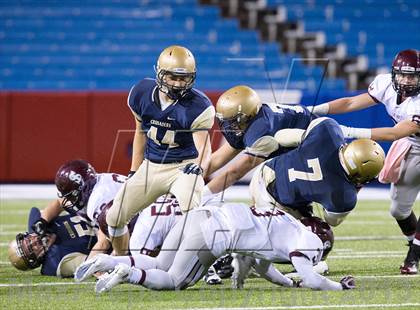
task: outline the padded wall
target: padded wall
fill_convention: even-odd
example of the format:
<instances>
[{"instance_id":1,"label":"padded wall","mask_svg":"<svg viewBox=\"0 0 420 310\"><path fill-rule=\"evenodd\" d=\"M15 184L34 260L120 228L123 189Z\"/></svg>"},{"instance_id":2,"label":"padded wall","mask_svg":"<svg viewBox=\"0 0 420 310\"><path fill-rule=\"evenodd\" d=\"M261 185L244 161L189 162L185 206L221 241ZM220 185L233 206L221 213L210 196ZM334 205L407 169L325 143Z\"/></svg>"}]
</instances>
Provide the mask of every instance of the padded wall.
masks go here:
<instances>
[{"instance_id":1,"label":"padded wall","mask_svg":"<svg viewBox=\"0 0 420 310\"><path fill-rule=\"evenodd\" d=\"M130 168L131 158L131 143L135 126L133 117L126 103L127 92L2 92L0 96L0 182L52 182L59 166L67 160L78 158L82 158L91 162L98 172L111 171L126 174ZM214 103L220 94L216 93L208 93ZM220 141L219 137L213 137L213 147L217 146Z\"/></svg>"}]
</instances>

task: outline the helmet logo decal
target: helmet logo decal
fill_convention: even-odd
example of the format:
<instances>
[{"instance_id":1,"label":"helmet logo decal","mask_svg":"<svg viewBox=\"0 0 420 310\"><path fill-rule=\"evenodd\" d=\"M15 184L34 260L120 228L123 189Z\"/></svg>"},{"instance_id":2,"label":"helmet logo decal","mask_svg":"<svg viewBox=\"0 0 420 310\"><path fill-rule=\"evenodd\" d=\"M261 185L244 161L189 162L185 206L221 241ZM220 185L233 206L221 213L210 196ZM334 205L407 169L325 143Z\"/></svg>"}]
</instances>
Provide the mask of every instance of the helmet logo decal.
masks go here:
<instances>
[{"instance_id":1,"label":"helmet logo decal","mask_svg":"<svg viewBox=\"0 0 420 310\"><path fill-rule=\"evenodd\" d=\"M75 182L79 184L82 184L83 182L82 176L79 174L73 171L70 171L69 176L68 176L70 180Z\"/></svg>"},{"instance_id":2,"label":"helmet logo decal","mask_svg":"<svg viewBox=\"0 0 420 310\"><path fill-rule=\"evenodd\" d=\"M415 68L410 66L402 66L401 69L402 71L406 71L415 72Z\"/></svg>"}]
</instances>

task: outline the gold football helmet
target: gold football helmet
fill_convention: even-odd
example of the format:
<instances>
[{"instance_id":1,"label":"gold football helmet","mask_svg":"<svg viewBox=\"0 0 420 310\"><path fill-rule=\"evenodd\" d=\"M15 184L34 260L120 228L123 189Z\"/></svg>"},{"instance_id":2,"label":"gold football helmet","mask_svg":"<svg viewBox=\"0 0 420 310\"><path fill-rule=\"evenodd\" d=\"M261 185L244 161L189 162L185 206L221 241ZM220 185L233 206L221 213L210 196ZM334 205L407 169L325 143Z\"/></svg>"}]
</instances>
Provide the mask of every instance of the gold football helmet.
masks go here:
<instances>
[{"instance_id":1,"label":"gold football helmet","mask_svg":"<svg viewBox=\"0 0 420 310\"><path fill-rule=\"evenodd\" d=\"M233 133L237 136L241 136L248 126L251 120L256 116L260 109L262 104L261 100L257 93L252 88L242 85L238 85L224 92L219 98L216 105L216 116L219 122L219 125L222 131L226 133Z\"/></svg>"},{"instance_id":2,"label":"gold football helmet","mask_svg":"<svg viewBox=\"0 0 420 310\"><path fill-rule=\"evenodd\" d=\"M192 53L185 47L174 45L166 48L162 51L157 61L156 70L156 78L159 90L166 94L170 99L177 100L184 96L189 89L191 89L194 83L196 75L196 68L195 59Z\"/></svg>"},{"instance_id":3,"label":"gold football helmet","mask_svg":"<svg viewBox=\"0 0 420 310\"><path fill-rule=\"evenodd\" d=\"M29 265L25 259L24 259L22 254L18 247L16 239L9 243L8 252L8 254L9 260L13 266L19 270L25 271L30 269Z\"/></svg>"},{"instance_id":4,"label":"gold football helmet","mask_svg":"<svg viewBox=\"0 0 420 310\"><path fill-rule=\"evenodd\" d=\"M357 185L361 185L370 181L377 177L384 164L385 154L381 146L371 139L357 139L348 144L344 145L339 152L341 162L351 182Z\"/></svg>"},{"instance_id":5,"label":"gold football helmet","mask_svg":"<svg viewBox=\"0 0 420 310\"><path fill-rule=\"evenodd\" d=\"M9 260L13 266L19 270L25 271L31 269L35 269L41 265L47 252L49 248L54 242L56 239L56 234L48 234L42 237L34 233L19 233L16 237L9 245L8 250L8 254Z\"/></svg>"}]
</instances>

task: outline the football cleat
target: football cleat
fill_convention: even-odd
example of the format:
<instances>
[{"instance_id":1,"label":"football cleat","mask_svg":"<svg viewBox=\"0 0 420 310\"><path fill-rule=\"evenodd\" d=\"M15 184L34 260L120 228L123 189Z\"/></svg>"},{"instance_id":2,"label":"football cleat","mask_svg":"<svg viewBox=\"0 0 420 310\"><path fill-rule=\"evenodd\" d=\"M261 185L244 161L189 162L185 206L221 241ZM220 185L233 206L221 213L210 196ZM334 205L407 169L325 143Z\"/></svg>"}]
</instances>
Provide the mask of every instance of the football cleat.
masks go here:
<instances>
[{"instance_id":1,"label":"football cleat","mask_svg":"<svg viewBox=\"0 0 420 310\"><path fill-rule=\"evenodd\" d=\"M409 249L406 257L403 264L400 267L400 273L403 274L410 275L414 275L418 273L419 261L419 257L418 253L420 252L420 246L417 245L412 243L412 241L408 243Z\"/></svg>"},{"instance_id":2,"label":"football cleat","mask_svg":"<svg viewBox=\"0 0 420 310\"><path fill-rule=\"evenodd\" d=\"M98 254L92 258L87 260L78 267L75 272L74 276L75 282L81 282L85 280L92 275L97 272L103 272L111 270L115 267L116 264L111 256L104 254Z\"/></svg>"},{"instance_id":3,"label":"football cleat","mask_svg":"<svg viewBox=\"0 0 420 310\"><path fill-rule=\"evenodd\" d=\"M231 277L233 272L233 268L231 265L233 259L231 255L229 254L218 259L213 265L214 268L219 277L223 279Z\"/></svg>"},{"instance_id":4,"label":"football cleat","mask_svg":"<svg viewBox=\"0 0 420 310\"><path fill-rule=\"evenodd\" d=\"M99 294L102 293L106 292L110 290L114 287L119 284L128 282L129 275L131 270L131 267L125 264L119 263L111 273L107 273L101 276L96 283L95 288L95 292Z\"/></svg>"},{"instance_id":5,"label":"football cleat","mask_svg":"<svg viewBox=\"0 0 420 310\"><path fill-rule=\"evenodd\" d=\"M215 285L222 284L222 280L216 272L213 266L211 266L208 270L207 274L205 275L203 280L209 285Z\"/></svg>"},{"instance_id":6,"label":"football cleat","mask_svg":"<svg viewBox=\"0 0 420 310\"><path fill-rule=\"evenodd\" d=\"M410 275L414 275L418 273L418 263L417 263L413 261L411 262L406 262L402 265L400 267L400 272L401 274Z\"/></svg>"}]
</instances>

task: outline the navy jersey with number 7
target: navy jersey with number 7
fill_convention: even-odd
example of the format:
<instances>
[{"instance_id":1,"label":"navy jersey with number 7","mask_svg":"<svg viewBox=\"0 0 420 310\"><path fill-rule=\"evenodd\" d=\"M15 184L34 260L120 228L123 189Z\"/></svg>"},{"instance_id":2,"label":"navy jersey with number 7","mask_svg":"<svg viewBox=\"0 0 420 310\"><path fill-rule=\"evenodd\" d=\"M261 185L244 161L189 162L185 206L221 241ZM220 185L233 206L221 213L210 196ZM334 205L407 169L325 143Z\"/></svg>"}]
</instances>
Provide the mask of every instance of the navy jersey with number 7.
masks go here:
<instances>
[{"instance_id":1,"label":"navy jersey with number 7","mask_svg":"<svg viewBox=\"0 0 420 310\"><path fill-rule=\"evenodd\" d=\"M342 132L337 122L331 119L326 119L318 124L312 129L299 147L287 153L274 158L265 164L275 171L276 178L269 187L270 194L282 205L292 208L298 208L301 206L305 206L311 202L319 202L328 212L340 213L349 212L355 207L357 200L357 189L355 185L349 182L339 160L339 149L345 142Z\"/></svg>"}]
</instances>

